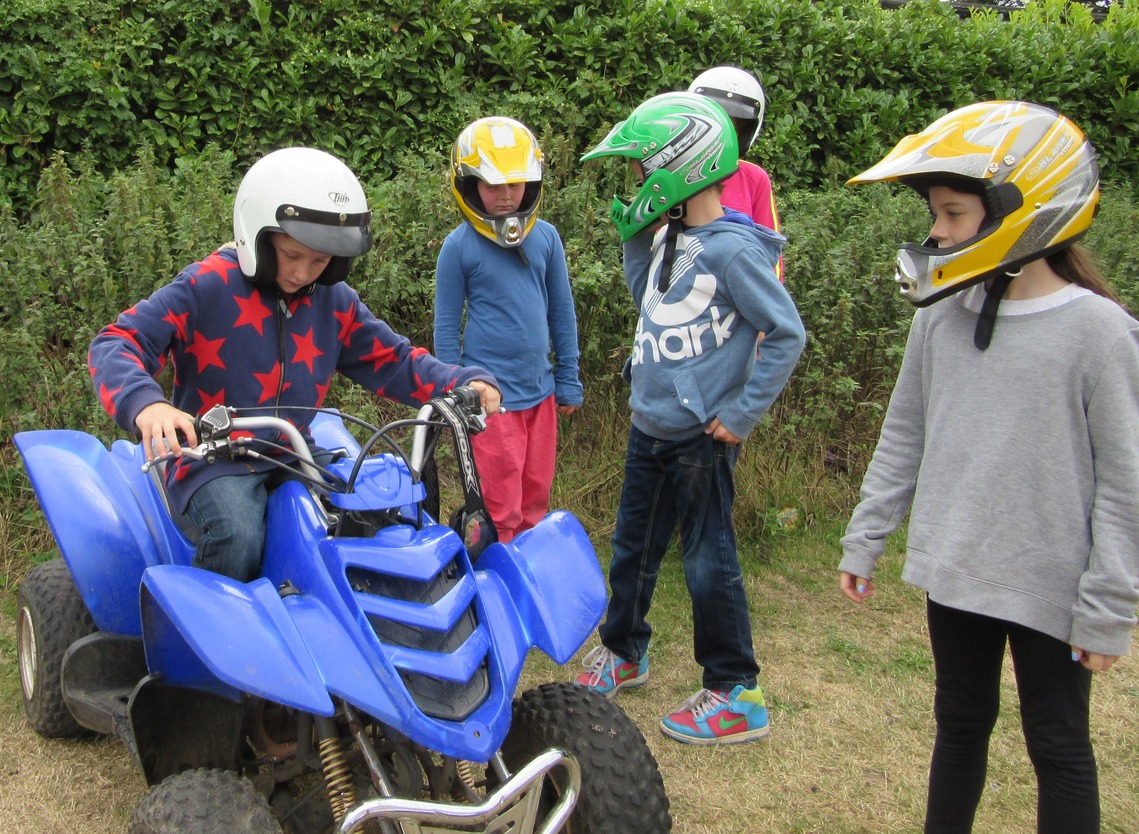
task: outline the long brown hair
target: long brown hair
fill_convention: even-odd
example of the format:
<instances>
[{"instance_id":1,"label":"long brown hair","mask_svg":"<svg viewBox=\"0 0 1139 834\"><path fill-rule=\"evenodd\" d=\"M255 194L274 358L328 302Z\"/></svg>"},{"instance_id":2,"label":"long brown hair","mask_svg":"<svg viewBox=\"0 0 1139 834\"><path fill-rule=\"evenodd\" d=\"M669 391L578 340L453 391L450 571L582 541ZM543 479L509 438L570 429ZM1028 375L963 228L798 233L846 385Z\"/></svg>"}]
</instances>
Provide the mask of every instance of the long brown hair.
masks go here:
<instances>
[{"instance_id":1,"label":"long brown hair","mask_svg":"<svg viewBox=\"0 0 1139 834\"><path fill-rule=\"evenodd\" d=\"M1074 244L1046 257L1046 261L1049 267L1064 280L1089 290L1114 302L1127 309L1110 284L1100 271L1090 250L1079 244Z\"/></svg>"}]
</instances>

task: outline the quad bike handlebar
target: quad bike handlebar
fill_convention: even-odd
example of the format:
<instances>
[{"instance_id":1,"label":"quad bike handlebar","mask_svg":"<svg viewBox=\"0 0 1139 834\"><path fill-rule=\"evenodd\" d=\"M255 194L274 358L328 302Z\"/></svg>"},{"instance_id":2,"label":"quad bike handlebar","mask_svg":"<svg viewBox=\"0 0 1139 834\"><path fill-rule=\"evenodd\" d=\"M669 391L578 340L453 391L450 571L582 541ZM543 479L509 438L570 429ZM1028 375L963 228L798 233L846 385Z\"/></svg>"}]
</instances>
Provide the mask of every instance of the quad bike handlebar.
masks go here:
<instances>
[{"instance_id":1,"label":"quad bike handlebar","mask_svg":"<svg viewBox=\"0 0 1139 834\"><path fill-rule=\"evenodd\" d=\"M273 430L288 443L287 451L296 457L304 473L318 483L324 480L324 473L313 457L310 447L297 427L286 419L265 414L243 416L239 409L219 403L195 418L194 423L200 442L195 446L181 446L181 455L194 460L203 460L208 463L241 457L267 457L255 445L284 448L253 434L258 430ZM431 447L431 429L445 425L431 418L439 414L452 414L461 422L469 435L486 429L485 416L478 391L468 386L459 386L425 404L412 422L415 426L409 465L416 474L420 472ZM357 420L378 435L398 425L407 425L407 421L398 421L382 430ZM143 463L143 471L147 472L166 458ZM317 408L313 411L327 411Z\"/></svg>"}]
</instances>

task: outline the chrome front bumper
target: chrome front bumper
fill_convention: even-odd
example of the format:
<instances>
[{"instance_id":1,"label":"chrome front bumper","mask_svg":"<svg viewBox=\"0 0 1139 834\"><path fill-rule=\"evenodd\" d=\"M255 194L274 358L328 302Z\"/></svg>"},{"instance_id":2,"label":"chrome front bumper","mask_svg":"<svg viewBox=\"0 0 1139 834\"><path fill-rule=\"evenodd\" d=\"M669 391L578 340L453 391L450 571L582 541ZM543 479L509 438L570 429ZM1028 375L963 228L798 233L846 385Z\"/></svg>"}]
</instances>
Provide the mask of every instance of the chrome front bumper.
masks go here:
<instances>
[{"instance_id":1,"label":"chrome front bumper","mask_svg":"<svg viewBox=\"0 0 1139 834\"><path fill-rule=\"evenodd\" d=\"M559 831L572 813L580 795L581 773L577 760L564 750L552 748L540 754L479 805L448 803L391 797L366 800L353 807L337 827L338 834L352 834L366 821L387 821L384 830L408 834L432 834L449 831L522 834L554 834ZM542 813L540 802L549 773L559 768L566 776L556 805Z\"/></svg>"}]
</instances>

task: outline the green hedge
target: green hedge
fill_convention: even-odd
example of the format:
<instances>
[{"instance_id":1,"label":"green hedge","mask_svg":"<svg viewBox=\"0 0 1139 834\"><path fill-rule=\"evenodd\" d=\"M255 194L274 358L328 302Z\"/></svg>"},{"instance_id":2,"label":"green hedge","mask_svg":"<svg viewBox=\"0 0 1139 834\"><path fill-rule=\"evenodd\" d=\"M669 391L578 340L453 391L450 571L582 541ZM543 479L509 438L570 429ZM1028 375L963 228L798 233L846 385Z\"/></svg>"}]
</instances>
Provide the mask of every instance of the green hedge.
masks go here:
<instances>
[{"instance_id":1,"label":"green hedge","mask_svg":"<svg viewBox=\"0 0 1139 834\"><path fill-rule=\"evenodd\" d=\"M19 223L10 212L0 214L0 284L7 289L0 301L0 443L15 430L45 427L91 428L104 436L111 427L92 394L85 363L87 345L98 328L172 278L178 270L231 238L231 204L237 181L232 153L213 148L195 157L183 157L173 172L161 167L147 151L120 171L100 174L91 155L56 156L41 178L31 218ZM782 432L788 444L822 438L832 453L851 458L863 454L873 439L897 369L912 309L900 296L893 281L893 259L900 241L924 239L930 221L919 198L904 188L876 185L859 187L785 190L781 202L787 237L786 280L809 332L808 346L785 394L778 400L768 431ZM632 305L623 281L617 235L597 194L599 165L573 171L568 145L546 136L554 171L547 183L543 216L557 226L564 239L578 311L583 372L591 404L621 404L627 392L619 378L634 324ZM442 162L405 153L393 178L364 181L374 212L375 248L355 266L351 281L374 310L418 344L431 347L435 263L443 238L461 219L449 191ZM1129 186L1109 186L1087 241L1133 310L1139 308L1139 202Z\"/></svg>"},{"instance_id":2,"label":"green hedge","mask_svg":"<svg viewBox=\"0 0 1139 834\"><path fill-rule=\"evenodd\" d=\"M805 356L763 430L758 452L827 459L856 471L871 447L898 365L911 312L890 280L897 243L924 237L929 219L913 194L887 186L841 189L840 182L949 107L988 97L1021 97L1057 106L1087 129L1097 145L1108 184L1100 216L1087 239L1133 309L1139 309L1138 158L1129 145L1138 132L1139 10L1116 7L1102 24L1060 0L1039 0L1004 22L993 12L961 21L944 2L916 0L893 12L874 3L789 0L623 0L616 2L460 2L321 0L225 2L221 0L6 0L0 7L0 175L6 192L0 206L0 464L11 458L11 432L40 427L86 428L106 437L111 427L90 390L84 352L97 327L229 238L232 191L252 158L272 147L299 142L329 148L360 171L374 209L377 244L351 278L373 308L418 343L430 347L434 265L443 237L459 220L444 177L447 147L463 123L489 112L507 112L534 126L550 161L543 214L564 237L577 302L585 379L592 413L624 414L620 370L633 324L614 230L606 215L609 195L628 186L620 166L577 162L610 124L650 94L683 86L704 66L733 62L755 70L770 94L769 115L753 156L773 173L787 235L787 282L810 332Z\"/></svg>"},{"instance_id":3,"label":"green hedge","mask_svg":"<svg viewBox=\"0 0 1139 834\"><path fill-rule=\"evenodd\" d=\"M782 188L811 187L865 167L902 135L920 128L947 109L987 98L1025 98L1060 109L1088 129L1111 175L1135 181L1139 159L1129 147L1139 128L1139 10L1134 3L1113 7L1106 21L1096 24L1087 8L1057 0L1038 0L1006 22L996 12L978 13L963 22L946 2L916 0L897 10L884 10L871 0L548 0L457 0L361 2L356 0L5 0L0 9L0 172L6 201L24 213L33 186L55 152L90 149L95 167L106 172L127 165L144 142L163 168L216 143L242 167L266 150L288 144L308 144L334 151L368 179L393 177L404 151L435 159L469 119L497 109L566 140L577 155L648 95L685 86L702 68L735 62L757 73L770 96L768 121L753 153Z\"/></svg>"}]
</instances>

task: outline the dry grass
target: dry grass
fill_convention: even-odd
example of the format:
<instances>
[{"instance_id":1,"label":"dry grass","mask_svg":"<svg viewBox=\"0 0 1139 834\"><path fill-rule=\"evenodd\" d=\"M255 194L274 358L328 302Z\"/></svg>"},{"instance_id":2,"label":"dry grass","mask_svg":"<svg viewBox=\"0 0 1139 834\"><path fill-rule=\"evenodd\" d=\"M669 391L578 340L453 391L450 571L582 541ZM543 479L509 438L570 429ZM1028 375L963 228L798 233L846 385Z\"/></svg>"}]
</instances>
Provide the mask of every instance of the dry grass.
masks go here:
<instances>
[{"instance_id":1,"label":"dry grass","mask_svg":"<svg viewBox=\"0 0 1139 834\"><path fill-rule=\"evenodd\" d=\"M921 594L897 581L897 556L880 572L882 591L865 611L843 601L833 586L833 538L810 531L778 542L763 559L753 554L746 563L764 685L772 712L772 735L764 742L718 749L688 747L668 740L656 730L659 717L697 689L700 673L691 658L691 631L686 594L678 566L672 558L662 575L653 616L657 629L651 653L652 679L646 687L621 694L619 702L640 726L661 765L673 809L676 834L739 834L751 832L842 834L919 831L932 730L930 665ZM0 816L10 834L76 830L91 834L120 832L145 787L119 745L107 739L64 742L39 740L23 723L15 680L11 593L5 592L0 630ZM1139 665L1130 657L1095 680L1093 726L1101 770L1105 834L1139 833ZM1010 669L1006 674L1003 711L992 746L989 781L975 829L978 834L1034 830L1035 786L1022 742ZM526 685L577 674L577 667L562 669L535 655L528 666Z\"/></svg>"}]
</instances>

